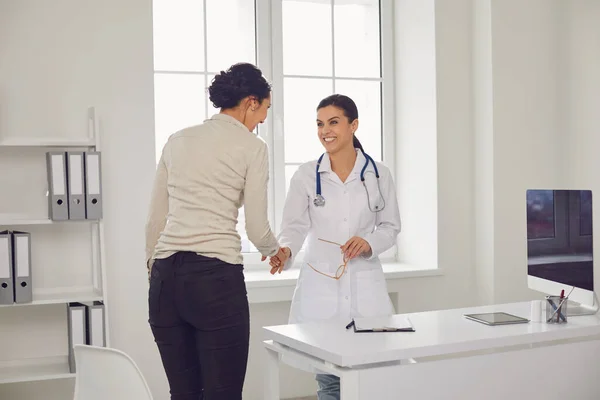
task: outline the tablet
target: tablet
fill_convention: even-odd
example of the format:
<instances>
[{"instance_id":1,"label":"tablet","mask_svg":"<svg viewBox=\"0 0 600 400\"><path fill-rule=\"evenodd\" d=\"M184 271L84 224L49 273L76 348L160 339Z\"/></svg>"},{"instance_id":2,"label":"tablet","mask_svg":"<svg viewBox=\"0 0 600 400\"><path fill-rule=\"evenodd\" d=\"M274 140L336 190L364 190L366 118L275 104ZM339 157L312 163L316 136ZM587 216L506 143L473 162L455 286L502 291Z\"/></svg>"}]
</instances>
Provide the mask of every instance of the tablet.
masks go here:
<instances>
[{"instance_id":1,"label":"tablet","mask_svg":"<svg viewBox=\"0 0 600 400\"><path fill-rule=\"evenodd\" d=\"M515 324L524 323L528 323L529 319L524 318L503 312L493 312L491 313L467 314L463 315L468 319L488 325L494 326L499 325Z\"/></svg>"}]
</instances>

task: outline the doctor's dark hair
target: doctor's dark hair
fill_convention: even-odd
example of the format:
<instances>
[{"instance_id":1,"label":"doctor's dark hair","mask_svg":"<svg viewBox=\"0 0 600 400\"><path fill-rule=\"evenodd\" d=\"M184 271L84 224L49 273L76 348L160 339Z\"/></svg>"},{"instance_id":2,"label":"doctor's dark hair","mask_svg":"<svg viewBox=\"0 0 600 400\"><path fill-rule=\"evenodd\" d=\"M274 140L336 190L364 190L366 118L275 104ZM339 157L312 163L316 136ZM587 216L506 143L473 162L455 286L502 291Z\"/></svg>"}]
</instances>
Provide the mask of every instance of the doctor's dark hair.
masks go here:
<instances>
[{"instance_id":1,"label":"doctor's dark hair","mask_svg":"<svg viewBox=\"0 0 600 400\"><path fill-rule=\"evenodd\" d=\"M321 109L328 106L333 106L338 108L342 110L347 118L349 123L351 123L358 118L358 111L357 107L355 103L350 97L340 94L334 94L322 99L317 108L317 111ZM353 139L353 144L354 148L357 148L364 152L364 150L358 138L354 134Z\"/></svg>"},{"instance_id":2,"label":"doctor's dark hair","mask_svg":"<svg viewBox=\"0 0 600 400\"><path fill-rule=\"evenodd\" d=\"M264 77L260 69L249 63L238 63L233 65L226 71L222 71L214 77L208 90L209 94L209 98L215 108L228 109L233 108L239 105L241 100L249 96L255 96L260 103L271 94L271 86Z\"/></svg>"}]
</instances>

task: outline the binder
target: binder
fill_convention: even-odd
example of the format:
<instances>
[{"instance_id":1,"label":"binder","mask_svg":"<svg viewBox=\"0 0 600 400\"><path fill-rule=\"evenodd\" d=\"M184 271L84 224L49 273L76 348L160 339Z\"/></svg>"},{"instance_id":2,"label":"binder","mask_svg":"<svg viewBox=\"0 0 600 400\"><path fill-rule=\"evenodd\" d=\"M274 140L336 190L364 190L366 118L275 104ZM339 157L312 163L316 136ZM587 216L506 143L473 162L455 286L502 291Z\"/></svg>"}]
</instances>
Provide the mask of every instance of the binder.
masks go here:
<instances>
[{"instance_id":1,"label":"binder","mask_svg":"<svg viewBox=\"0 0 600 400\"><path fill-rule=\"evenodd\" d=\"M74 346L79 344L86 345L86 306L83 304L75 302L67 303L68 340L68 352L69 368L71 373L75 373L76 369L74 351Z\"/></svg>"},{"instance_id":2,"label":"binder","mask_svg":"<svg viewBox=\"0 0 600 400\"><path fill-rule=\"evenodd\" d=\"M69 216L67 192L66 159L66 152L46 152L47 173L48 187L48 206L49 218L53 220L68 220Z\"/></svg>"},{"instance_id":3,"label":"binder","mask_svg":"<svg viewBox=\"0 0 600 400\"><path fill-rule=\"evenodd\" d=\"M69 219L74 220L82 220L86 218L86 212L85 207L86 205L84 187L85 187L84 176L84 152L67 152L67 162L68 170L67 177L68 185L67 183L69 206Z\"/></svg>"},{"instance_id":4,"label":"binder","mask_svg":"<svg viewBox=\"0 0 600 400\"><path fill-rule=\"evenodd\" d=\"M31 257L31 234L27 232L21 232L13 231L12 234L13 256L13 267L14 295L15 303L31 303L32 299Z\"/></svg>"},{"instance_id":5,"label":"binder","mask_svg":"<svg viewBox=\"0 0 600 400\"><path fill-rule=\"evenodd\" d=\"M102 219L102 207L101 166L101 156L100 152L85 152L85 167L86 175L85 179L86 185L86 191L85 195L86 199L86 219Z\"/></svg>"},{"instance_id":6,"label":"binder","mask_svg":"<svg viewBox=\"0 0 600 400\"><path fill-rule=\"evenodd\" d=\"M12 266L12 236L9 231L2 231L0 234L0 304L14 304L14 290Z\"/></svg>"},{"instance_id":7,"label":"binder","mask_svg":"<svg viewBox=\"0 0 600 400\"><path fill-rule=\"evenodd\" d=\"M95 301L91 304L86 304L87 340L87 344L92 346L105 347L106 345L105 316L103 301Z\"/></svg>"}]
</instances>

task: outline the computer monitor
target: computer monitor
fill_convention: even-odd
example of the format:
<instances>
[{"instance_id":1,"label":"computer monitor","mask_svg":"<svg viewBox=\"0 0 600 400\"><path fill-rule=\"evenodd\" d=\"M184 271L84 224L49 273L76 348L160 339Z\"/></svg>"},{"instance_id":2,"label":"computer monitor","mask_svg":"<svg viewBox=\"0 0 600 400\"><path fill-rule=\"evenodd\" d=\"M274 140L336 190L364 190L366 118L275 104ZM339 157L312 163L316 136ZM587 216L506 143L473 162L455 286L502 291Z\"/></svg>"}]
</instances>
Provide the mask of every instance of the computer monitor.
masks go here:
<instances>
[{"instance_id":1,"label":"computer monitor","mask_svg":"<svg viewBox=\"0 0 600 400\"><path fill-rule=\"evenodd\" d=\"M528 266L528 288L552 295L559 295L563 289L566 295L574 288L569 297L569 301L578 302L584 309L569 306L571 315L583 314L586 307L593 308L595 304L593 269L593 237L592 194L590 190L537 190L527 190L526 196L527 208L527 244Z\"/></svg>"}]
</instances>

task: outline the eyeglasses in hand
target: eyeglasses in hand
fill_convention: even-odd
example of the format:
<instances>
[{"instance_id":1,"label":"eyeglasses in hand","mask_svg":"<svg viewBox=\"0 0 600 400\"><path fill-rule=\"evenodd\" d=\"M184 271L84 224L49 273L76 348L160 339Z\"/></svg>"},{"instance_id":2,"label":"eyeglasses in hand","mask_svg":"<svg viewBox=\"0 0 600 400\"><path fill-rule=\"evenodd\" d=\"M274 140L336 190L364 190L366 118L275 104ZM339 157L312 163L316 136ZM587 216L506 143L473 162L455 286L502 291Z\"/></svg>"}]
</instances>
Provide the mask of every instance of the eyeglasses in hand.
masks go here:
<instances>
[{"instance_id":1,"label":"eyeglasses in hand","mask_svg":"<svg viewBox=\"0 0 600 400\"><path fill-rule=\"evenodd\" d=\"M310 263L307 263L314 271L320 274L330 278L333 279L338 280L346 273L347 269L347 264L349 260L346 259L345 254L343 257L343 264L339 265L338 269L336 271L335 276L330 275L322 272L313 267ZM342 245L341 244L331 241L319 238L320 241L328 243L339 246L341 249Z\"/></svg>"}]
</instances>

